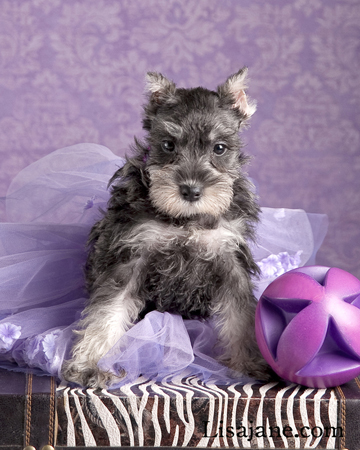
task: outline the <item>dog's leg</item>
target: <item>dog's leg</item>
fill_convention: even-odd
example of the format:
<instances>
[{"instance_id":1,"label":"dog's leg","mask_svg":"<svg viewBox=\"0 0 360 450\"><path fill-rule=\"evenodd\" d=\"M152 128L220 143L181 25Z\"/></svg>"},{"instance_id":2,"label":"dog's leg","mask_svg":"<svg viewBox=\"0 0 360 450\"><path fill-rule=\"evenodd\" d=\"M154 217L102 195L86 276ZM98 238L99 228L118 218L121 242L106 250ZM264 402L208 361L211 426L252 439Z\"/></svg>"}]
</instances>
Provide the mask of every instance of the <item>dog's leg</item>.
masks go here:
<instances>
[{"instance_id":1,"label":"dog's leg","mask_svg":"<svg viewBox=\"0 0 360 450\"><path fill-rule=\"evenodd\" d=\"M214 305L214 312L218 329L220 346L224 351L219 360L230 368L240 372L245 375L261 380L268 380L271 376L271 370L263 358L258 347L255 336L255 318L256 300L252 293L252 286L247 275L242 269L236 268L229 274L229 278L220 291Z\"/></svg>"},{"instance_id":2,"label":"dog's leg","mask_svg":"<svg viewBox=\"0 0 360 450\"><path fill-rule=\"evenodd\" d=\"M102 372L96 364L116 343L133 324L143 306L143 302L139 300L134 292L136 277L139 271L135 270L126 285L120 288L114 280L109 280L100 286L91 296L89 305L84 309L84 317L80 323L80 330L75 332L79 336L72 350L72 359L64 363L62 372L65 379L89 387L105 387L112 379L116 378L115 374Z\"/></svg>"}]
</instances>

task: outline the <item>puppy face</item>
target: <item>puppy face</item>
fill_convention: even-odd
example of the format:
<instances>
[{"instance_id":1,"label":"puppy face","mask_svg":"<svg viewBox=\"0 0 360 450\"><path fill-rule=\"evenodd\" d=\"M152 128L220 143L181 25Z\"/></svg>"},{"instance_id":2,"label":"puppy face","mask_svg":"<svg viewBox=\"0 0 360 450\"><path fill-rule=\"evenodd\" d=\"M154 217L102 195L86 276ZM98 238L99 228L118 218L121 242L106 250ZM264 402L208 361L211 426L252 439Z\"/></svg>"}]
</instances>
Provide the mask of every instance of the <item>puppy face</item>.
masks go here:
<instances>
[{"instance_id":1,"label":"puppy face","mask_svg":"<svg viewBox=\"0 0 360 450\"><path fill-rule=\"evenodd\" d=\"M152 93L145 111L144 127L149 131L147 141L149 149L149 156L147 162L147 170L150 180L150 198L154 206L160 211L174 217L188 217L204 214L217 217L223 214L230 206L233 196L233 183L238 176L242 158L240 151L241 144L238 134L240 125L248 118L248 114L241 108L236 107L236 98L231 90L222 86L218 88L218 93L201 88L191 89L176 89L175 85L158 74L152 75L157 77L157 84L152 86Z\"/></svg>"}]
</instances>

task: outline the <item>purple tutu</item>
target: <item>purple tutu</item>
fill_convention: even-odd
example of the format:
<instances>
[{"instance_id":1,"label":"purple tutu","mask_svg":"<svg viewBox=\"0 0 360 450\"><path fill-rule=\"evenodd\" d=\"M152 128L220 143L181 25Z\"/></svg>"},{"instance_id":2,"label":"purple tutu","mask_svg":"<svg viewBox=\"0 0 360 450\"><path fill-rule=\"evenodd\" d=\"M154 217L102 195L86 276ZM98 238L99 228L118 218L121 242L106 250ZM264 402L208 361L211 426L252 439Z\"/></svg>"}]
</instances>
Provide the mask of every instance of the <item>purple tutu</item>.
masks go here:
<instances>
[{"instance_id":1,"label":"purple tutu","mask_svg":"<svg viewBox=\"0 0 360 450\"><path fill-rule=\"evenodd\" d=\"M31 370L39 374L53 375L61 379L60 369L63 361L68 358L73 338L72 330L76 328L87 297L84 287L83 266L86 258L85 245L90 228L101 216L100 208L105 209L109 196L107 188L108 180L124 161L105 147L94 144L79 144L58 150L25 168L13 180L6 198L7 223L0 223L0 367L12 370ZM215 360L221 350L215 346L216 334L212 321L183 320L180 316L153 311L131 328L99 362L101 368L117 373L121 367L126 370L126 377L114 387L134 380L140 375L157 379L182 375L195 375L205 381L230 382L235 375ZM327 220L325 215L307 214L301 210L263 208L258 233L258 243L251 249L263 273L255 294L259 296L268 284L281 274L296 267L314 263L315 255L326 233ZM237 381L245 381L239 373Z\"/></svg>"}]
</instances>

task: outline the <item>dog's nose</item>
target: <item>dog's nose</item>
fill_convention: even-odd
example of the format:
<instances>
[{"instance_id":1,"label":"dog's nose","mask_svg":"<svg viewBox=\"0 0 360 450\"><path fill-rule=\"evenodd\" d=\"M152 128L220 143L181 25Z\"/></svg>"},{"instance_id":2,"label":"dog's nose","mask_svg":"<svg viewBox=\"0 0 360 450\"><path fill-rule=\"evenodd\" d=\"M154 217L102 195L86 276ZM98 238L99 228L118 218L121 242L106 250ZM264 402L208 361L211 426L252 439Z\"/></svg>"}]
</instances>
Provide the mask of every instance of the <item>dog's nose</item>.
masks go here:
<instances>
[{"instance_id":1,"label":"dog's nose","mask_svg":"<svg viewBox=\"0 0 360 450\"><path fill-rule=\"evenodd\" d=\"M180 185L180 193L183 199L187 201L192 202L199 200L201 196L201 189L197 186Z\"/></svg>"}]
</instances>

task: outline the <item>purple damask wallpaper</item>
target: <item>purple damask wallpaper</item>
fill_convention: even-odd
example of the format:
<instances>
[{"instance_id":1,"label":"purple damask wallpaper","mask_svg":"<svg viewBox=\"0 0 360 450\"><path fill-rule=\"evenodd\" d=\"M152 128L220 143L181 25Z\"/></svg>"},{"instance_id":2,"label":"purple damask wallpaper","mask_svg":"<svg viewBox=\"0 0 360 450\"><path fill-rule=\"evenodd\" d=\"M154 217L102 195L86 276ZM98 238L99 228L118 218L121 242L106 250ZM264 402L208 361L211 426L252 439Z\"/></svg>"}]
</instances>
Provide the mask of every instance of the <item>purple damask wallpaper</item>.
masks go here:
<instances>
[{"instance_id":1,"label":"purple damask wallpaper","mask_svg":"<svg viewBox=\"0 0 360 450\"><path fill-rule=\"evenodd\" d=\"M329 231L318 257L318 263L344 268L360 278L360 145L359 141L360 59L360 0L146 0L0 0L0 197L4 195L12 177L28 164L58 148L81 142L93 142L105 145L120 156L125 153L135 134L141 135L141 110L145 72L149 70L161 71L181 86L204 85L212 89L245 64L249 67L251 79L250 96L258 101L258 110L243 136L249 153L254 157L249 173L257 181L262 206L300 208L312 212L326 213L329 218Z\"/></svg>"}]
</instances>

